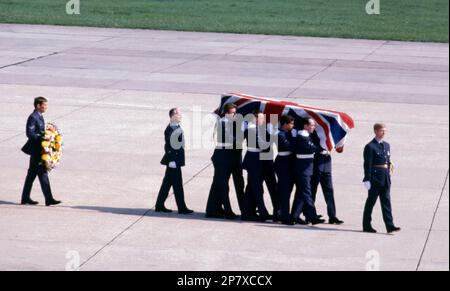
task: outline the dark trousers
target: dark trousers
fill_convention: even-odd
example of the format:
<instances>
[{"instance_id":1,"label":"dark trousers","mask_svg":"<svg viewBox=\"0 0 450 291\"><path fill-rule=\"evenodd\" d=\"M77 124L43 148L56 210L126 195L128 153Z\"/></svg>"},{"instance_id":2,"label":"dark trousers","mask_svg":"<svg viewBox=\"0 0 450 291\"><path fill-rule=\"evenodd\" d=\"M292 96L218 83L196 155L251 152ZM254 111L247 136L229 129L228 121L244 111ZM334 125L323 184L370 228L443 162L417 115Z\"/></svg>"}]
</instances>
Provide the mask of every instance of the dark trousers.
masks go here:
<instances>
[{"instance_id":1,"label":"dark trousers","mask_svg":"<svg viewBox=\"0 0 450 291\"><path fill-rule=\"evenodd\" d=\"M206 215L216 215L229 214L233 213L229 197L229 181L231 177L233 170L233 154L232 150L220 149L216 149L214 153L212 158L214 169L214 173L213 180L209 194L206 210Z\"/></svg>"},{"instance_id":2,"label":"dark trousers","mask_svg":"<svg viewBox=\"0 0 450 291\"><path fill-rule=\"evenodd\" d=\"M245 183L243 174L242 157L242 150L233 150L233 158L231 166L231 172L237 197L238 204L241 212L242 214L245 210Z\"/></svg>"},{"instance_id":3,"label":"dark trousers","mask_svg":"<svg viewBox=\"0 0 450 291\"><path fill-rule=\"evenodd\" d=\"M53 200L50 184L47 171L45 167L41 162L40 156L30 156L30 162L28 172L25 182L22 194L22 202L26 202L26 201L30 200L30 197L33 184L37 176L39 179L42 191L44 195L46 202Z\"/></svg>"},{"instance_id":4,"label":"dark trousers","mask_svg":"<svg viewBox=\"0 0 450 291\"><path fill-rule=\"evenodd\" d=\"M247 186L245 192L245 210L243 214L244 217L251 217L256 216L257 212L263 216L268 216L269 214L264 201L264 186L263 188L265 169L264 171L263 163L260 159L260 153L256 152L247 152L244 161L244 168L247 170L248 176Z\"/></svg>"},{"instance_id":5,"label":"dark trousers","mask_svg":"<svg viewBox=\"0 0 450 291\"><path fill-rule=\"evenodd\" d=\"M185 210L187 207L185 203L183 183L182 172L181 168L171 168L167 167L165 175L159 192L156 204L156 208L163 208L166 201L168 197L170 189L173 187L175 197L178 210Z\"/></svg>"},{"instance_id":6,"label":"dark trousers","mask_svg":"<svg viewBox=\"0 0 450 291\"><path fill-rule=\"evenodd\" d=\"M317 213L311 190L311 181L312 175L304 174L301 173L296 175L296 186L297 188L293 206L292 213L292 217L295 219L299 218L301 213L304 212L305 216L308 221L312 221L317 218Z\"/></svg>"},{"instance_id":7,"label":"dark trousers","mask_svg":"<svg viewBox=\"0 0 450 291\"><path fill-rule=\"evenodd\" d=\"M244 216L256 216L256 208L259 214L263 216L268 216L269 214L267 209L265 205L264 198L263 193L264 195L263 180L263 173L261 168L257 168L259 169L254 169L248 170L248 182L246 190L246 211L244 212Z\"/></svg>"},{"instance_id":8,"label":"dark trousers","mask_svg":"<svg viewBox=\"0 0 450 291\"><path fill-rule=\"evenodd\" d=\"M312 196L315 203L316 199L319 183L322 189L327 207L327 211L329 218L336 218L336 209L334 196L334 192L332 180L332 174L329 172L324 172L318 171L314 173L311 182L311 188Z\"/></svg>"},{"instance_id":9,"label":"dark trousers","mask_svg":"<svg viewBox=\"0 0 450 291\"><path fill-rule=\"evenodd\" d=\"M268 189L271 200L273 207L273 214L276 218L279 214L280 206L280 198L278 192L277 181L275 171L274 162L271 160L262 160L261 162L263 170L263 179Z\"/></svg>"},{"instance_id":10,"label":"dark trousers","mask_svg":"<svg viewBox=\"0 0 450 291\"><path fill-rule=\"evenodd\" d=\"M260 153L247 153L247 161L248 182L245 193L246 201L246 206L245 215L252 216L256 215L256 209L258 209L259 214L263 216L268 216L269 214L264 201L264 184L265 182L269 192L273 207L273 213L276 218L278 215L280 204L274 167L273 161L260 160Z\"/></svg>"},{"instance_id":11,"label":"dark trousers","mask_svg":"<svg viewBox=\"0 0 450 291\"><path fill-rule=\"evenodd\" d=\"M279 206L279 218L283 221L287 221L291 218L290 213L290 200L294 185L293 164L292 157L277 157L275 164L275 170L278 178L278 182L277 187L280 201Z\"/></svg>"},{"instance_id":12,"label":"dark trousers","mask_svg":"<svg viewBox=\"0 0 450 291\"><path fill-rule=\"evenodd\" d=\"M373 184L371 189L368 193L368 197L365 206L363 218L363 227L368 229L371 225L373 209L379 196L380 199L383 217L384 222L387 228L394 226L391 203L390 192L390 186L383 186L381 187Z\"/></svg>"}]
</instances>

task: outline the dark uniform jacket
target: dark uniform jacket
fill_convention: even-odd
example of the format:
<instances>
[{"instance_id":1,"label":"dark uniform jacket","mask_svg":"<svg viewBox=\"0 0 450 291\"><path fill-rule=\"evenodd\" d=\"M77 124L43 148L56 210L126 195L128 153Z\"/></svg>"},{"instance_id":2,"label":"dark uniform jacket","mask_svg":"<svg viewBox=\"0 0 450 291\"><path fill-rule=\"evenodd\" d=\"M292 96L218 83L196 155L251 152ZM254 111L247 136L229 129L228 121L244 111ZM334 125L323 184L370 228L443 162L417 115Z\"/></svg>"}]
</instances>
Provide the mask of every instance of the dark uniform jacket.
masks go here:
<instances>
[{"instance_id":1,"label":"dark uniform jacket","mask_svg":"<svg viewBox=\"0 0 450 291\"><path fill-rule=\"evenodd\" d=\"M41 114L36 111L34 111L29 117L27 121L26 128L26 134L28 138L27 143L23 146L22 150L25 154L33 156L40 156L42 149L42 140L43 134L45 130L45 123L44 119Z\"/></svg>"},{"instance_id":2,"label":"dark uniform jacket","mask_svg":"<svg viewBox=\"0 0 450 291\"><path fill-rule=\"evenodd\" d=\"M314 144L312 140L311 135L307 136L303 136L299 130L297 138L295 149L295 153L298 157L298 155L314 155L321 150ZM309 158L305 159L299 159L297 156L297 165L296 170L303 175L311 176L313 175L314 157Z\"/></svg>"},{"instance_id":3,"label":"dark uniform jacket","mask_svg":"<svg viewBox=\"0 0 450 291\"><path fill-rule=\"evenodd\" d=\"M179 125L175 126L169 125L166 129L164 133L165 137L165 154L161 162L161 164L168 166L170 162L175 162L177 167L177 168L185 166L185 144L183 131ZM172 144L171 139L175 140Z\"/></svg>"},{"instance_id":4,"label":"dark uniform jacket","mask_svg":"<svg viewBox=\"0 0 450 291\"><path fill-rule=\"evenodd\" d=\"M315 172L326 173L331 173L332 171L332 159L330 154L323 154L319 153L315 155L314 160L314 170ZM327 151L320 145L320 140L316 132L311 136L313 142L319 150L319 152Z\"/></svg>"},{"instance_id":5,"label":"dark uniform jacket","mask_svg":"<svg viewBox=\"0 0 450 291\"><path fill-rule=\"evenodd\" d=\"M372 185L379 186L390 186L391 182L390 172L391 160L391 156L390 147L389 143L385 142L384 141L380 143L374 138L370 143L365 146L364 153L364 177L363 182L370 181ZM386 169L379 166L386 165Z\"/></svg>"}]
</instances>

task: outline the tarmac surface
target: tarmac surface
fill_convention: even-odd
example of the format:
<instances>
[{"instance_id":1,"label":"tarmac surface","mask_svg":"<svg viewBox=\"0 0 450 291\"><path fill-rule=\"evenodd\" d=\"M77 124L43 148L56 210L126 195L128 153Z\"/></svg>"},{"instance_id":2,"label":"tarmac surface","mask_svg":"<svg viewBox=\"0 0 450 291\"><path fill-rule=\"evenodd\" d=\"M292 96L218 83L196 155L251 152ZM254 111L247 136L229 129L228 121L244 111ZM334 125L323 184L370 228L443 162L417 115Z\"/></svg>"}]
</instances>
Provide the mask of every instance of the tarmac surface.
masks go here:
<instances>
[{"instance_id":1,"label":"tarmac surface","mask_svg":"<svg viewBox=\"0 0 450 291\"><path fill-rule=\"evenodd\" d=\"M0 24L0 98L3 109L0 115L0 257L0 270L385 270L449 270L449 44L253 35ZM345 221L343 226L291 227L274 224L204 219L204 211L213 173L210 161L212 132L208 116L219 104L220 94L229 91L271 97L346 112L355 119L356 128L350 133L344 154L334 154L334 178L339 218ZM50 176L54 195L64 203L56 207L45 207L39 183L35 183L32 198L42 203L35 207L18 205L28 165L27 157L19 150L27 140L24 132L26 119L32 111L32 99L40 94L50 99L46 120L55 122L64 132L65 142L63 162ZM372 124L379 121L386 122L389 129L387 139L391 144L396 170L393 180L392 195L395 221L404 231L394 235L385 234L379 203L374 214L374 225L380 233L376 235L361 233L362 212L366 196L362 183L362 153L364 145L372 139ZM183 169L187 204L197 213L190 216L154 213L153 208L165 169L159 163L163 153L163 131L168 122L167 111L176 105L183 110L185 117L183 125L188 139L187 166ZM325 202L319 192L317 204L320 213L326 214ZM234 209L239 212L233 189L230 194ZM172 195L166 205L175 210L175 203Z\"/></svg>"}]
</instances>

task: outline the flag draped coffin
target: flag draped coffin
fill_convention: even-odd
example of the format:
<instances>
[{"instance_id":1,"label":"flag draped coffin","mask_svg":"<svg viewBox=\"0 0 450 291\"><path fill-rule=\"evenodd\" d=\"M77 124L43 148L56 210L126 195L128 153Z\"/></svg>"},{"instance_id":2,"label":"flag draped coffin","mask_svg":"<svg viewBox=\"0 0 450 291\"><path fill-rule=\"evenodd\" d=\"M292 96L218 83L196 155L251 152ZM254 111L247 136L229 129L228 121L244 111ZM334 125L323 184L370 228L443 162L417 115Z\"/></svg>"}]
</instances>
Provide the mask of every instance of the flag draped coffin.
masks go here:
<instances>
[{"instance_id":1,"label":"flag draped coffin","mask_svg":"<svg viewBox=\"0 0 450 291\"><path fill-rule=\"evenodd\" d=\"M347 135L354 126L354 121L348 114L341 112L330 110L310 107L292 102L276 100L271 98L259 97L235 93L222 94L220 107L216 110L216 114L221 115L225 105L231 103L237 105L237 113L241 114L245 116L252 113L256 110L263 112L267 117L269 121L271 115L275 115L279 116L288 114L296 119L296 125L300 121L310 117L315 120L317 126L316 130L323 148L330 151L333 149L341 150L345 143Z\"/></svg>"}]
</instances>

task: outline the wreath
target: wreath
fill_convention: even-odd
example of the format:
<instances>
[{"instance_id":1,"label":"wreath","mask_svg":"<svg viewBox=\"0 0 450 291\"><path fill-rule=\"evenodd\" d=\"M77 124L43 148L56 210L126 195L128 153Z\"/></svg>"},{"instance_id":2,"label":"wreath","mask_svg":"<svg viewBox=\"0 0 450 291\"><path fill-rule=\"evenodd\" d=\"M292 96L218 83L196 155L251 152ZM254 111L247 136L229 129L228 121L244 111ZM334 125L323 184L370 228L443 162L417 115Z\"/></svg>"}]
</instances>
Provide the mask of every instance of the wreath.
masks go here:
<instances>
[{"instance_id":1,"label":"wreath","mask_svg":"<svg viewBox=\"0 0 450 291\"><path fill-rule=\"evenodd\" d=\"M62 135L58 127L51 123L45 125L45 130L42 141L42 146L43 150L42 155L42 161L46 169L50 172L59 165L62 156L63 140Z\"/></svg>"}]
</instances>

